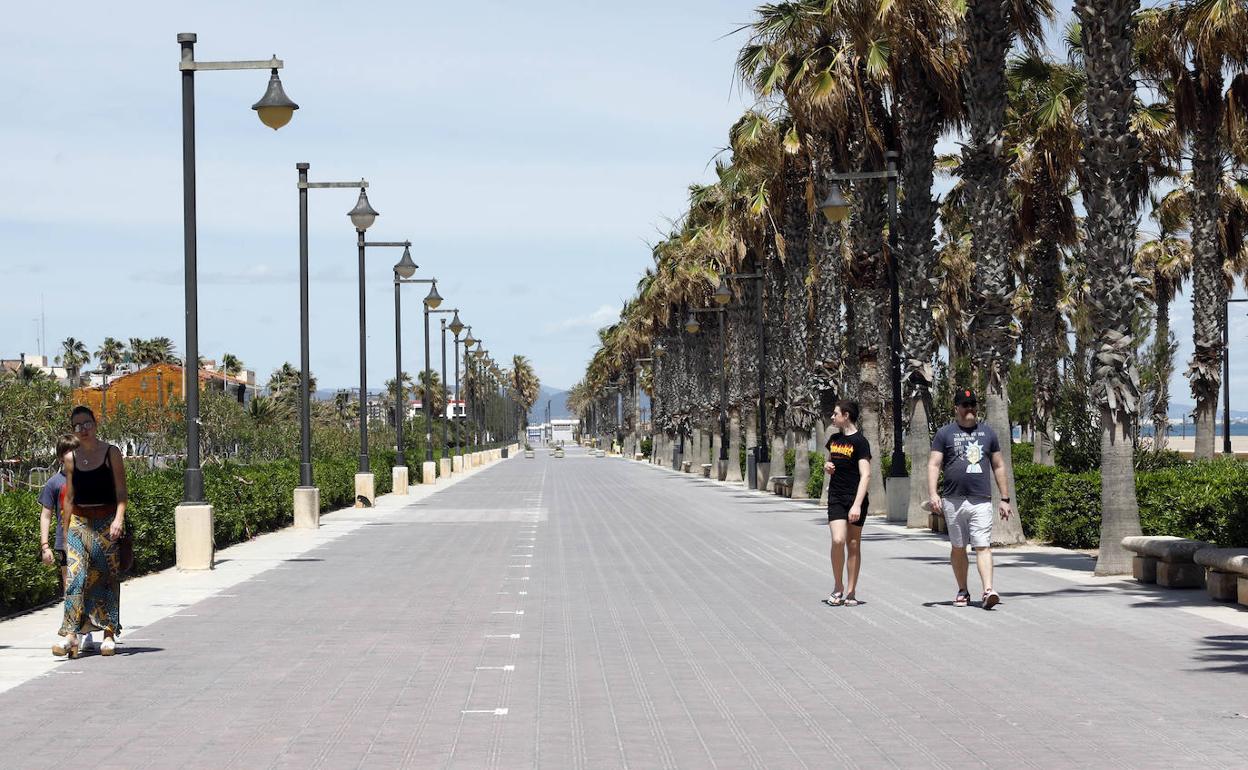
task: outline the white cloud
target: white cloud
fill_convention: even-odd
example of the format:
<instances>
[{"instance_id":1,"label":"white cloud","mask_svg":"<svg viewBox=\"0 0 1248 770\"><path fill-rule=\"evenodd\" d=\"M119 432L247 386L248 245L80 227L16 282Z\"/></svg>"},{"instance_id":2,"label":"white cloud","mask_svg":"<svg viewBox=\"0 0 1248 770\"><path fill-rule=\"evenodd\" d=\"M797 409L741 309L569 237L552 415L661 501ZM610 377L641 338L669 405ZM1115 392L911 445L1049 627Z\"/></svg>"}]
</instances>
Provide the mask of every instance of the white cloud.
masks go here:
<instances>
[{"instance_id":1,"label":"white cloud","mask_svg":"<svg viewBox=\"0 0 1248 770\"><path fill-rule=\"evenodd\" d=\"M613 306L604 304L589 314L567 318L546 326L546 333L552 333L586 328L595 330L611 323L619 317L619 310Z\"/></svg>"}]
</instances>

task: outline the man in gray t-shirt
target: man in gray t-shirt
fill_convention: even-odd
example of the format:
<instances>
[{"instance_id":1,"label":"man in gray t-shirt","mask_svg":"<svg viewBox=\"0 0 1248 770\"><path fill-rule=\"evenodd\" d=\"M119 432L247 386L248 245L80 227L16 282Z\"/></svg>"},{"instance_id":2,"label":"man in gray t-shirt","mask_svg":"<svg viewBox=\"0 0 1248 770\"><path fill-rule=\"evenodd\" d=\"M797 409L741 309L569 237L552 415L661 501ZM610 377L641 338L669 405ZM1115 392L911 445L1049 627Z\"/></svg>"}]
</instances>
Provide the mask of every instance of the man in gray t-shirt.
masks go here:
<instances>
[{"instance_id":1,"label":"man in gray t-shirt","mask_svg":"<svg viewBox=\"0 0 1248 770\"><path fill-rule=\"evenodd\" d=\"M1003 493L1007 490L1004 461L999 439L991 427L978 419L976 397L970 389L958 390L955 399L956 420L938 430L933 439L928 465L929 508L944 515L951 544L951 563L959 589L954 603L958 606L967 606L971 598L967 589L968 558L965 550L968 544L975 550L978 570L983 585L982 606L989 610L1001 600L992 586L991 534L993 519L990 475ZM1003 521L1011 515L1011 499L1003 494L999 511ZM937 481L943 470L945 483L942 497L937 491Z\"/></svg>"}]
</instances>

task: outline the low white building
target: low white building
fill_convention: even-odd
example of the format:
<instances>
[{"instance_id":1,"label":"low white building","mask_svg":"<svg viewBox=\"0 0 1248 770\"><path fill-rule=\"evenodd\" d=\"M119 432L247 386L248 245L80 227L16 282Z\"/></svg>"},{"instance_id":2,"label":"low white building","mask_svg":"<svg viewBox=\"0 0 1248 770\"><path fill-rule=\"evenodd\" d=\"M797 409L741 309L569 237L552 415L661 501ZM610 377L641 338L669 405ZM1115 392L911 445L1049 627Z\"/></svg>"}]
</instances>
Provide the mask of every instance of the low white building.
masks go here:
<instances>
[{"instance_id":1,"label":"low white building","mask_svg":"<svg viewBox=\"0 0 1248 770\"><path fill-rule=\"evenodd\" d=\"M549 439L550 443L562 443L569 444L574 443L579 424L579 420L573 419L552 419L549 428Z\"/></svg>"}]
</instances>

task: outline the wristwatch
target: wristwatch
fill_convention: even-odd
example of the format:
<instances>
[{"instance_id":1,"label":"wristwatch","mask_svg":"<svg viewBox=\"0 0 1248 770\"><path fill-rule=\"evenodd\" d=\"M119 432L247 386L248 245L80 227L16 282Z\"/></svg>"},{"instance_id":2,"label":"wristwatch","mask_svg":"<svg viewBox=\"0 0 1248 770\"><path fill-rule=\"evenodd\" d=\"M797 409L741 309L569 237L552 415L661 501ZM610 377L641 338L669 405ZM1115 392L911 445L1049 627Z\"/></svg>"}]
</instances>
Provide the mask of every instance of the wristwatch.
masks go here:
<instances>
[{"instance_id":1,"label":"wristwatch","mask_svg":"<svg viewBox=\"0 0 1248 770\"><path fill-rule=\"evenodd\" d=\"M1007 503L1011 502L1011 498L1009 497L1001 497L1000 499L1002 503L1003 502Z\"/></svg>"}]
</instances>

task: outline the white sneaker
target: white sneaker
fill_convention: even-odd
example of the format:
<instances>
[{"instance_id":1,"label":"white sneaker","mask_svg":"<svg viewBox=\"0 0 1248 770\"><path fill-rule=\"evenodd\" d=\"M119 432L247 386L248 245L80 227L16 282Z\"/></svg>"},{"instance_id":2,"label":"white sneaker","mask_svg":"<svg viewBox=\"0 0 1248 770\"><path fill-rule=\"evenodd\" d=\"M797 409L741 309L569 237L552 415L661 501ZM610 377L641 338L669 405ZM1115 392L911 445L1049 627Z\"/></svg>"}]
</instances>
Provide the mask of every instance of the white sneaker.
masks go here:
<instances>
[{"instance_id":1,"label":"white sneaker","mask_svg":"<svg viewBox=\"0 0 1248 770\"><path fill-rule=\"evenodd\" d=\"M99 647L99 651L102 656L111 656L115 654L115 642L113 637L105 637Z\"/></svg>"},{"instance_id":2,"label":"white sneaker","mask_svg":"<svg viewBox=\"0 0 1248 770\"><path fill-rule=\"evenodd\" d=\"M81 653L94 652L98 650L98 645L94 640L91 633L88 633L81 638L79 648Z\"/></svg>"}]
</instances>

